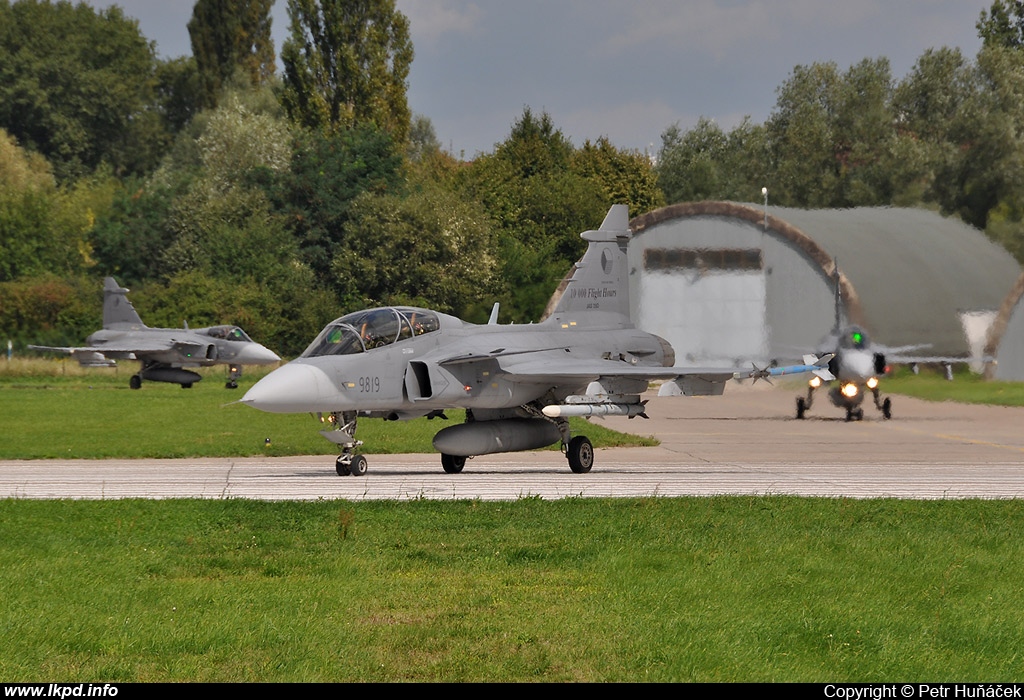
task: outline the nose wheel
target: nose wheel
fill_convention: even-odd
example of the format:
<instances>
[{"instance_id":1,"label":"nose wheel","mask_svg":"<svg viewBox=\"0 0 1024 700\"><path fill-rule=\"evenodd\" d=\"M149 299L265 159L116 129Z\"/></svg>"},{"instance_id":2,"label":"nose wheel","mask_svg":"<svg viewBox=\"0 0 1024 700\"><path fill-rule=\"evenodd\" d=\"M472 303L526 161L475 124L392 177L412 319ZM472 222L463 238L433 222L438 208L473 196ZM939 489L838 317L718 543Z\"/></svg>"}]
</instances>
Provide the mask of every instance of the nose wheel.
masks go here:
<instances>
[{"instance_id":1,"label":"nose wheel","mask_svg":"<svg viewBox=\"0 0 1024 700\"><path fill-rule=\"evenodd\" d=\"M366 474L368 467L368 462L365 456L357 454L353 455L342 455L337 458L336 463L336 471L339 476L361 476Z\"/></svg>"},{"instance_id":2,"label":"nose wheel","mask_svg":"<svg viewBox=\"0 0 1024 700\"><path fill-rule=\"evenodd\" d=\"M368 464L366 457L354 451L364 443L355 439L355 434L357 426L357 414L354 412L332 413L330 422L340 426L334 430L320 432L322 436L341 447L341 453L336 460L336 471L339 476L362 476L367 472Z\"/></svg>"}]
</instances>

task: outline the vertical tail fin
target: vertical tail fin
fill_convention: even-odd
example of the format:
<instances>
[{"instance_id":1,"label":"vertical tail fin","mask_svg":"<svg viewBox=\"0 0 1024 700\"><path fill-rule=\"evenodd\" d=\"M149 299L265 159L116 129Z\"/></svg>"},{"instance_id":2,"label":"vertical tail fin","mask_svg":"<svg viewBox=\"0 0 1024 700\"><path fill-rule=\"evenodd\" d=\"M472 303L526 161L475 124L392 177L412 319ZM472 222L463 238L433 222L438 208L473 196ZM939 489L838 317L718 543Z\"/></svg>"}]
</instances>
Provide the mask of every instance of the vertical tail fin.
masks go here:
<instances>
[{"instance_id":1,"label":"vertical tail fin","mask_svg":"<svg viewBox=\"0 0 1024 700\"><path fill-rule=\"evenodd\" d=\"M618 204L611 207L599 229L582 233L581 237L588 242L588 249L580 261L576 264L576 268L553 312L552 318L572 314L574 322L587 323L591 319L594 324L621 323L630 324L630 310L626 248L631 232L629 228L628 209L626 205Z\"/></svg>"},{"instance_id":2,"label":"vertical tail fin","mask_svg":"<svg viewBox=\"0 0 1024 700\"><path fill-rule=\"evenodd\" d=\"M143 322L126 296L129 290L120 286L112 276L105 279L104 288L103 329L144 328Z\"/></svg>"}]
</instances>

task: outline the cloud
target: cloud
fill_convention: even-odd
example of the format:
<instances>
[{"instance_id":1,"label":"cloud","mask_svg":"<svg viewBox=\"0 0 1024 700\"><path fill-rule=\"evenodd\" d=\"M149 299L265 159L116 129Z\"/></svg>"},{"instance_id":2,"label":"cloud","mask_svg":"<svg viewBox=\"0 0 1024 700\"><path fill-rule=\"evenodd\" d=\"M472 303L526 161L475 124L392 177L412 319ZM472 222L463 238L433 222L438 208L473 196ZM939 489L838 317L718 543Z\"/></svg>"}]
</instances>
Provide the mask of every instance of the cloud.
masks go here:
<instances>
[{"instance_id":1,"label":"cloud","mask_svg":"<svg viewBox=\"0 0 1024 700\"><path fill-rule=\"evenodd\" d=\"M484 14L476 3L457 0L401 0L395 5L409 20L412 33L417 46L424 44L436 44L441 38L451 34L460 34L471 35L478 31Z\"/></svg>"},{"instance_id":2,"label":"cloud","mask_svg":"<svg viewBox=\"0 0 1024 700\"><path fill-rule=\"evenodd\" d=\"M563 113L556 109L552 114L555 124L579 147L587 140L594 141L605 135L617 147L640 151L657 152L661 144L660 136L667 126L678 121L696 121L695 117L683 115L660 98L602 105L593 105Z\"/></svg>"},{"instance_id":3,"label":"cloud","mask_svg":"<svg viewBox=\"0 0 1024 700\"><path fill-rule=\"evenodd\" d=\"M823 2L815 0L694 0L684 3L667 0L649 0L619 7L621 29L611 36L606 46L619 52L633 51L656 42L670 42L682 51L706 54L722 59L737 50L752 45L768 46L796 33L808 31L839 37L859 35L865 30L864 24L885 12L876 0L862 0L858 2ZM614 11L609 0L608 12Z\"/></svg>"}]
</instances>

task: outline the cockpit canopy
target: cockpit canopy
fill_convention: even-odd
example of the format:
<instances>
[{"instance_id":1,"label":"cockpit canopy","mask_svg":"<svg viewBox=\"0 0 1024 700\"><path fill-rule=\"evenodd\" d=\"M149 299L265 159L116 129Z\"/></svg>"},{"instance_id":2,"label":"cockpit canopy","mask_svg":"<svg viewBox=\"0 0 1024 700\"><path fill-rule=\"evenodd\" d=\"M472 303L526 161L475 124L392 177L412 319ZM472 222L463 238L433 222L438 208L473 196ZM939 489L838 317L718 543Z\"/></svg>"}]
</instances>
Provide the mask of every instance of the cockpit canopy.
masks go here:
<instances>
[{"instance_id":1,"label":"cockpit canopy","mask_svg":"<svg viewBox=\"0 0 1024 700\"><path fill-rule=\"evenodd\" d=\"M241 342L253 342L240 327L235 326L225 325L209 327L202 332L209 336L218 339Z\"/></svg>"},{"instance_id":2,"label":"cockpit canopy","mask_svg":"<svg viewBox=\"0 0 1024 700\"><path fill-rule=\"evenodd\" d=\"M856 326L849 328L847 332L840 337L840 347L846 349L865 349L869 344L868 334L862 329Z\"/></svg>"},{"instance_id":3,"label":"cockpit canopy","mask_svg":"<svg viewBox=\"0 0 1024 700\"><path fill-rule=\"evenodd\" d=\"M324 329L303 353L301 357L356 354L439 330L438 316L433 311L411 307L385 307L351 313L332 322Z\"/></svg>"}]
</instances>

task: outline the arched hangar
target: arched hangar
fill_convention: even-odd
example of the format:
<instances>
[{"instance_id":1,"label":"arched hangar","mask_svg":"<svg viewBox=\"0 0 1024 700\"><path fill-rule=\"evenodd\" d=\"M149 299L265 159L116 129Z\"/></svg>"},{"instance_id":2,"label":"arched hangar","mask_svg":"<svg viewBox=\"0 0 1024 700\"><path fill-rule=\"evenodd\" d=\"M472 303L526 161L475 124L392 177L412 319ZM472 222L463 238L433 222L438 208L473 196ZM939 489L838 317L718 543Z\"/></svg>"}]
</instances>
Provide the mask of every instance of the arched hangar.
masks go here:
<instances>
[{"instance_id":1,"label":"arched hangar","mask_svg":"<svg viewBox=\"0 0 1024 700\"><path fill-rule=\"evenodd\" d=\"M720 202L679 203L632 219L633 237L629 245L631 307L637 326L670 340L680 362L700 364L741 364L753 359L794 357L794 352L814 349L833 327L835 314L833 274L837 261L844 321L864 326L876 342L891 346L928 344L927 355L981 357L988 326L1022 270L1009 253L971 226L926 210L894 208L860 208L844 210L804 210Z\"/></svg>"}]
</instances>

